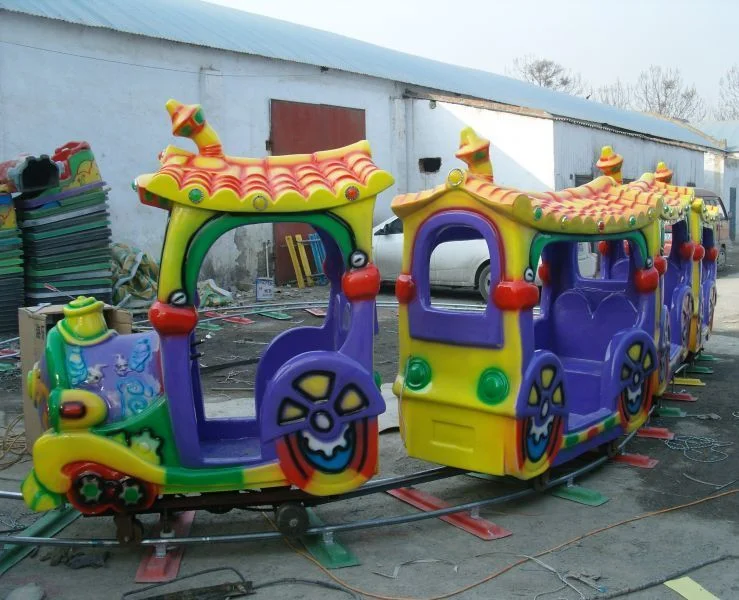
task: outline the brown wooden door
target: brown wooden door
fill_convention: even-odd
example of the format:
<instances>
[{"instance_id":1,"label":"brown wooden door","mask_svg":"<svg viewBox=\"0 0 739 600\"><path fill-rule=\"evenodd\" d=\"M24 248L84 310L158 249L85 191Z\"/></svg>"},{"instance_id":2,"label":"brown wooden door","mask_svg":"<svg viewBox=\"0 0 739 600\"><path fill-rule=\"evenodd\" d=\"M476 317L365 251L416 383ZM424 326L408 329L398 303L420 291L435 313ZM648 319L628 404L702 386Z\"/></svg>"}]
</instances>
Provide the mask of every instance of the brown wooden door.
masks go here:
<instances>
[{"instance_id":1,"label":"brown wooden door","mask_svg":"<svg viewBox=\"0 0 739 600\"><path fill-rule=\"evenodd\" d=\"M270 138L272 155L278 155L308 153L345 146L366 138L365 110L326 105L302 103L279 100L271 100L271 129ZM309 225L290 223L275 223L273 227L275 254L275 279L277 284L283 284L296 278L285 242L285 236L300 233L305 240L313 230Z\"/></svg>"}]
</instances>

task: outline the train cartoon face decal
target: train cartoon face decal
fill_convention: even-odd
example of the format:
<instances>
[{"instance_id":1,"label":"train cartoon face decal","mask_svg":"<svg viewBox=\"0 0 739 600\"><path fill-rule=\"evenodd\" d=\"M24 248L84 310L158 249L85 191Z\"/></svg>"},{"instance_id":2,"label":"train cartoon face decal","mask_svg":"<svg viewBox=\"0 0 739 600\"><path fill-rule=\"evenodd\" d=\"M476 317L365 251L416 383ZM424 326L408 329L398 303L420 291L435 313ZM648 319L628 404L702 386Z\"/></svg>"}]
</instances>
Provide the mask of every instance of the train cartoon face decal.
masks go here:
<instances>
[{"instance_id":1,"label":"train cartoon face decal","mask_svg":"<svg viewBox=\"0 0 739 600\"><path fill-rule=\"evenodd\" d=\"M161 169L136 179L134 187L142 203L169 211L156 301L148 313L154 331L120 336L106 327L102 303L92 298L76 298L64 308L64 318L49 332L45 355L29 375L28 388L46 430L33 447L33 468L22 484L23 499L35 510L48 510L67 502L86 514L133 514L155 508L162 498L174 495L293 487L313 495L338 495L362 485L378 472L378 416L386 409L373 373L372 352L380 274L370 258L374 200L394 179L372 162L368 142L313 154L252 159L227 156L199 106L167 102L174 134L193 140L197 153L170 146L160 155ZM607 147L598 163L605 175L582 187L538 194L502 187L494 181L488 141L465 128L457 155L467 166L452 170L443 184L431 190L398 196L391 205L405 226L402 271L395 286L399 305L399 361L393 390L400 399L400 429L409 455L471 471L529 479L545 476L551 468L642 426L653 400L682 360L699 350L710 332L716 299L712 215L690 189L671 186L666 166L627 185L620 182L621 157ZM322 327L296 327L277 336L260 356L255 383L256 416L214 419L205 416L194 332L197 324L196 281L206 252L221 235L241 225L289 221L314 226L326 250L325 272L331 289ZM461 239L484 239L489 251L490 297L483 310L470 312L433 307L430 300L429 264L436 245ZM594 278L578 271L578 244L585 242L600 250L600 269ZM668 226L672 245L664 244ZM538 268L541 294L534 280Z\"/></svg>"}]
</instances>

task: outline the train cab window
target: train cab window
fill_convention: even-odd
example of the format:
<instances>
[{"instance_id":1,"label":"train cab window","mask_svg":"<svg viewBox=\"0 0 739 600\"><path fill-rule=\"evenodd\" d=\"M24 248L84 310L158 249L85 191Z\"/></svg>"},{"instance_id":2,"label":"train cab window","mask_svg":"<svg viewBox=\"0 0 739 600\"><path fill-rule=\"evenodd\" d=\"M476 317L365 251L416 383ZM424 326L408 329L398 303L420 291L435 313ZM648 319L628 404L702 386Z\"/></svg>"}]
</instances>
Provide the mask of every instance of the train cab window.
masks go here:
<instances>
[{"instance_id":1,"label":"train cab window","mask_svg":"<svg viewBox=\"0 0 739 600\"><path fill-rule=\"evenodd\" d=\"M477 261L481 252L487 262L478 276L486 278L482 284L491 289L500 281L501 264L499 237L492 223L483 217L473 213L458 211L451 211L433 216L423 224L416 235L413 253L411 273L416 289L416 301L409 303L409 322L411 337L433 341L479 347L501 347L503 342L502 327L502 315L492 302L488 301L483 311L451 309L432 302L430 284L432 271L442 269L446 263L466 252Z\"/></svg>"},{"instance_id":2,"label":"train cab window","mask_svg":"<svg viewBox=\"0 0 739 600\"><path fill-rule=\"evenodd\" d=\"M578 265L578 273L581 278L586 279L593 279L599 277L599 263L597 250L591 242L579 242L577 255Z\"/></svg>"}]
</instances>

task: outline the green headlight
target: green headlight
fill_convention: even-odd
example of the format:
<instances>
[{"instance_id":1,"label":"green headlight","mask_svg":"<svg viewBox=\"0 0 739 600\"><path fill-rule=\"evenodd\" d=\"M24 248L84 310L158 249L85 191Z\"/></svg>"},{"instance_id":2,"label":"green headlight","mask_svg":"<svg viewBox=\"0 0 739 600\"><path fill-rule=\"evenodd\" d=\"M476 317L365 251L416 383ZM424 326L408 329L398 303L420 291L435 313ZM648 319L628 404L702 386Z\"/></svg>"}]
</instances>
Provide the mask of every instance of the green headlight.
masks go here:
<instances>
[{"instance_id":1,"label":"green headlight","mask_svg":"<svg viewBox=\"0 0 739 600\"><path fill-rule=\"evenodd\" d=\"M430 365L423 359L418 357L413 357L408 360L406 371L406 385L412 390L419 390L427 386L431 380L432 374Z\"/></svg>"},{"instance_id":2,"label":"green headlight","mask_svg":"<svg viewBox=\"0 0 739 600\"><path fill-rule=\"evenodd\" d=\"M477 392L480 400L487 404L496 404L502 402L507 397L510 390L510 385L508 379L502 370L493 367L485 370L479 379Z\"/></svg>"}]
</instances>

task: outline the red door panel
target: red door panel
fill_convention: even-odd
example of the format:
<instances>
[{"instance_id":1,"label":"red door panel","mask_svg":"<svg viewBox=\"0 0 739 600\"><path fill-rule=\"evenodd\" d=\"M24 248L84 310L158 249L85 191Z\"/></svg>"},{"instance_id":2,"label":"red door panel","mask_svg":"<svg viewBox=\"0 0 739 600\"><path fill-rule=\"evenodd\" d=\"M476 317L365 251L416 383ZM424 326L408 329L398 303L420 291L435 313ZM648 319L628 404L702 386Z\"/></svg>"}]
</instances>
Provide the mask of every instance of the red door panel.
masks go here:
<instances>
[{"instance_id":1,"label":"red door panel","mask_svg":"<svg viewBox=\"0 0 739 600\"><path fill-rule=\"evenodd\" d=\"M271 131L270 138L272 155L308 153L345 146L365 138L365 110L325 105L292 102L280 100L271 100ZM273 229L275 252L275 278L278 285L295 279L294 271L285 242L285 236L300 233L305 240L313 230L309 225L289 223L275 223Z\"/></svg>"}]
</instances>

